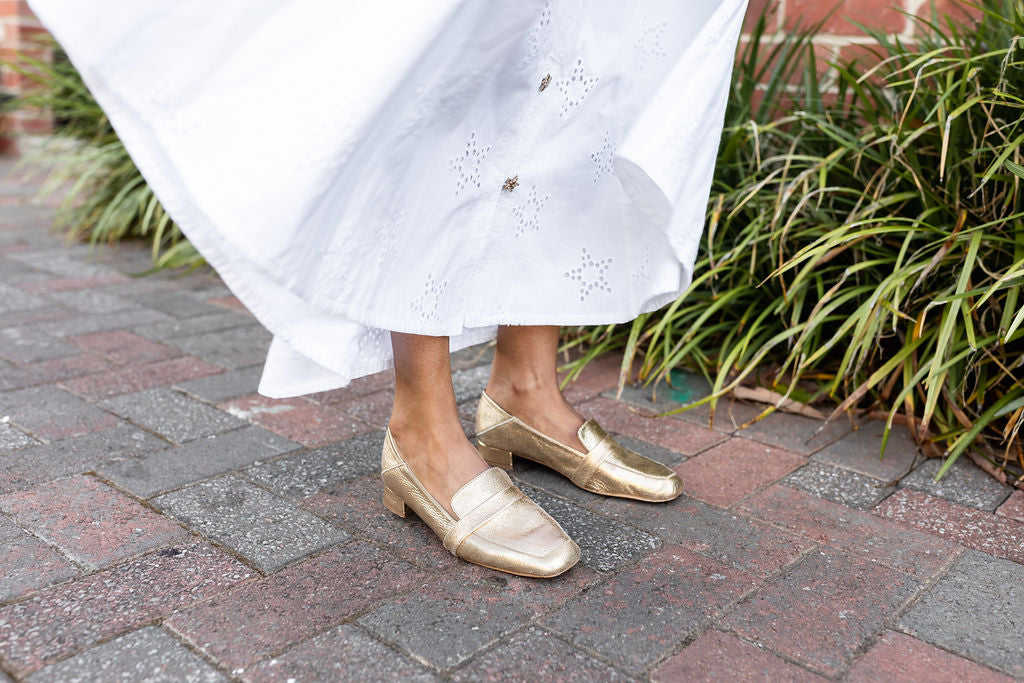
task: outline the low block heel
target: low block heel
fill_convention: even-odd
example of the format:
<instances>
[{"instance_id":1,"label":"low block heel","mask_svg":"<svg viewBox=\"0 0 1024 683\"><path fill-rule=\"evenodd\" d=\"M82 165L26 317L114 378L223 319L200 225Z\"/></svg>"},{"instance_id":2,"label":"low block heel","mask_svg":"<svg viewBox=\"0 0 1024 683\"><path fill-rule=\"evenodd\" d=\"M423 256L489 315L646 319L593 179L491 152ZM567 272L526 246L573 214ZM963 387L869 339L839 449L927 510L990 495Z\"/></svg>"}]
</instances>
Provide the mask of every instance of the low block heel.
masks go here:
<instances>
[{"instance_id":1,"label":"low block heel","mask_svg":"<svg viewBox=\"0 0 1024 683\"><path fill-rule=\"evenodd\" d=\"M383 503L386 508L395 514L405 519L407 512L407 508L403 500L393 493L389 488L385 487L383 493Z\"/></svg>"},{"instance_id":2,"label":"low block heel","mask_svg":"<svg viewBox=\"0 0 1024 683\"><path fill-rule=\"evenodd\" d=\"M481 456L489 465L498 467L510 471L513 467L513 456L512 452L505 450L493 448L482 443L478 442L477 448Z\"/></svg>"}]
</instances>

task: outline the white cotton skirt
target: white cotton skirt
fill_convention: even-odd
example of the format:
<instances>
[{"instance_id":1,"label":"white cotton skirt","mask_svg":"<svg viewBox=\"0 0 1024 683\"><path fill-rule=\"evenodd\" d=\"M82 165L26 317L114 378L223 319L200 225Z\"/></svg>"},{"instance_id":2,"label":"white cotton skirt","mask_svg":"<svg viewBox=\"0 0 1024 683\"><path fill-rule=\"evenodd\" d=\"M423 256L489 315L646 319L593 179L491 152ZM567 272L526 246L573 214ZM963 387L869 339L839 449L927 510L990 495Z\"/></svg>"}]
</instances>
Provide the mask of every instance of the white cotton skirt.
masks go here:
<instances>
[{"instance_id":1,"label":"white cotton skirt","mask_svg":"<svg viewBox=\"0 0 1024 683\"><path fill-rule=\"evenodd\" d=\"M500 324L582 325L624 322L676 299L689 285L703 228L735 51L747 0L178 0L30 0L31 7L68 53L162 204L231 290L274 335L258 390L267 396L284 397L331 389L392 365L389 331L450 336L452 350L491 338Z\"/></svg>"}]
</instances>

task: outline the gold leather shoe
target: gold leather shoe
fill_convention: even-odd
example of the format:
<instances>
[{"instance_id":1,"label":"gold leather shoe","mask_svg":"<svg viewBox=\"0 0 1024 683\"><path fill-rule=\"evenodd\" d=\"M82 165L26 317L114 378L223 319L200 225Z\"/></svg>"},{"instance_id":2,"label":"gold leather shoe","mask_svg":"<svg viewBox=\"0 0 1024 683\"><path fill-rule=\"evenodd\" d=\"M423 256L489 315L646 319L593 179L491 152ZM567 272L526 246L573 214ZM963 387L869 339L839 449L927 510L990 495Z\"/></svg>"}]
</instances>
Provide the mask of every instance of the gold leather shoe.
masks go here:
<instances>
[{"instance_id":1,"label":"gold leather shoe","mask_svg":"<svg viewBox=\"0 0 1024 683\"><path fill-rule=\"evenodd\" d=\"M467 561L493 569L528 577L545 578L557 576L572 567L580 559L580 549L553 518L514 485L506 472L493 466L476 476L456 491L450 500L456 519L426 490L402 457L389 430L387 430L382 455L381 478L384 484L383 503L391 511L404 518L410 509L434 531L449 552Z\"/></svg>"},{"instance_id":2,"label":"gold leather shoe","mask_svg":"<svg viewBox=\"0 0 1024 683\"><path fill-rule=\"evenodd\" d=\"M513 456L523 457L546 466L569 478L577 486L593 493L651 502L665 502L678 497L682 491L682 483L678 475L667 467L622 446L609 435L592 419L587 419L578 431L579 439L589 450L585 453L563 444L539 432L498 406L487 394L482 393L476 419L478 450L489 464L511 470Z\"/></svg>"}]
</instances>

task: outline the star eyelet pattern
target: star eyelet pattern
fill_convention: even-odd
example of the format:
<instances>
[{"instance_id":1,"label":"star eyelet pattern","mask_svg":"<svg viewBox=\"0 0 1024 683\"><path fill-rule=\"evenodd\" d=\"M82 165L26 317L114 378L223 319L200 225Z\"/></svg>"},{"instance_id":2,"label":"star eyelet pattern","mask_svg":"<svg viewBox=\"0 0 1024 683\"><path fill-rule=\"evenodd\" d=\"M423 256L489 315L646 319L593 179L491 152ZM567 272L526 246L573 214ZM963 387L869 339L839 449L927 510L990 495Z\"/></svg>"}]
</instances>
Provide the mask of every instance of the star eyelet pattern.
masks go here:
<instances>
[{"instance_id":1,"label":"star eyelet pattern","mask_svg":"<svg viewBox=\"0 0 1024 683\"><path fill-rule=\"evenodd\" d=\"M565 272L563 276L579 285L579 299L582 304L590 294L596 290L611 294L612 288L605 275L609 267L614 261L611 257L598 260L594 259L587 249L583 248L581 252L580 266Z\"/></svg>"}]
</instances>

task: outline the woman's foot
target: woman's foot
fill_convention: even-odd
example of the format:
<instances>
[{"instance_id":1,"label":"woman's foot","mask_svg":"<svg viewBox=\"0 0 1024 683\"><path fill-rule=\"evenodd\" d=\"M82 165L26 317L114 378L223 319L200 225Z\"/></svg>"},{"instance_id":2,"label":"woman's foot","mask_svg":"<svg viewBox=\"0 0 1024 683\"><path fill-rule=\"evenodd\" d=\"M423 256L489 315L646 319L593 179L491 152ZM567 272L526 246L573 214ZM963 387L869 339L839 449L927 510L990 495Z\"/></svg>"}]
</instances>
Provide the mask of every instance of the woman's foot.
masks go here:
<instances>
[{"instance_id":1,"label":"woman's foot","mask_svg":"<svg viewBox=\"0 0 1024 683\"><path fill-rule=\"evenodd\" d=\"M555 382L517 382L511 378L495 377L493 373L484 392L506 411L541 433L580 452L586 452L586 448L579 438L578 431L585 419L567 402Z\"/></svg>"},{"instance_id":2,"label":"woman's foot","mask_svg":"<svg viewBox=\"0 0 1024 683\"><path fill-rule=\"evenodd\" d=\"M456 419L454 427L446 422L437 421L429 422L405 419L392 413L389 425L394 441L406 462L427 491L443 506L449 515L456 517L451 505L451 498L462 486L489 467L473 444L468 440Z\"/></svg>"}]
</instances>

